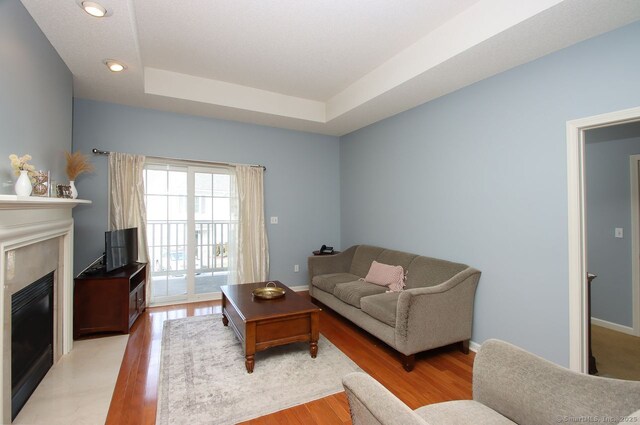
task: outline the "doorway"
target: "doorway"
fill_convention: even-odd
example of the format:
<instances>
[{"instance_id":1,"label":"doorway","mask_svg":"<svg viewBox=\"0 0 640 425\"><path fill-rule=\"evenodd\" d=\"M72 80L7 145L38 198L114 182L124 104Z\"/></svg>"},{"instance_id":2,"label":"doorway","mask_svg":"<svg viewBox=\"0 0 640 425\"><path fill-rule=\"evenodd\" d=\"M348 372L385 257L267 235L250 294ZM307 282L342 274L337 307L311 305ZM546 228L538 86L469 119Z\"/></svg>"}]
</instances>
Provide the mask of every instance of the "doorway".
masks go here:
<instances>
[{"instance_id":1,"label":"doorway","mask_svg":"<svg viewBox=\"0 0 640 425\"><path fill-rule=\"evenodd\" d=\"M587 252L585 170L585 131L640 121L640 107L574 120L567 122L567 148L568 212L569 284L570 368L584 373L588 372L588 356L587 335L589 328L589 319L587 315ZM640 331L640 315L636 306L640 301L640 295L635 287L633 296L634 306L633 328Z\"/></svg>"},{"instance_id":2,"label":"doorway","mask_svg":"<svg viewBox=\"0 0 640 425\"><path fill-rule=\"evenodd\" d=\"M593 129L585 131L585 174L587 265L589 272L597 276L589 283L591 307L590 339L593 356L588 372L602 376L621 379L640 380L640 339L633 328L633 309L636 304L633 294L638 292L636 274L638 270L638 255L632 251L637 251L638 243L638 166L640 157L640 121Z\"/></svg>"}]
</instances>

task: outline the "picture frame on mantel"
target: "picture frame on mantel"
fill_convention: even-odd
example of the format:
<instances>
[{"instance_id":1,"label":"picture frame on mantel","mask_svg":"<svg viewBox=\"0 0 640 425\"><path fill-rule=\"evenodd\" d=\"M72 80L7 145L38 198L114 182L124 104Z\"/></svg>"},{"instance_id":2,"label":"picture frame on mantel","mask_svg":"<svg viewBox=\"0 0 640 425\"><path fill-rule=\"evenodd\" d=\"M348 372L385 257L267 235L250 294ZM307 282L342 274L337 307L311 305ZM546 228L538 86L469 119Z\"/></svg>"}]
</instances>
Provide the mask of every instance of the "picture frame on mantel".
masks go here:
<instances>
[{"instance_id":1,"label":"picture frame on mantel","mask_svg":"<svg viewBox=\"0 0 640 425\"><path fill-rule=\"evenodd\" d=\"M56 194L58 198L71 199L72 199L71 187L70 185L66 185L58 184L56 187Z\"/></svg>"}]
</instances>

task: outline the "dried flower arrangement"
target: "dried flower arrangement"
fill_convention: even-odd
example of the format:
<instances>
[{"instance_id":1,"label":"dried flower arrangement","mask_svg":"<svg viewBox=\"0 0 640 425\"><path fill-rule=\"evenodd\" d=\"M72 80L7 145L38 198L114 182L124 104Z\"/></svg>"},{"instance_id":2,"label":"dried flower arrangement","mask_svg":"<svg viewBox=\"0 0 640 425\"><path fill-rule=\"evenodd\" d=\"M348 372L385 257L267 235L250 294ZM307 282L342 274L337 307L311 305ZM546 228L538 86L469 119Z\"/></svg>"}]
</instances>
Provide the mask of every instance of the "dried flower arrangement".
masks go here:
<instances>
[{"instance_id":1,"label":"dried flower arrangement","mask_svg":"<svg viewBox=\"0 0 640 425\"><path fill-rule=\"evenodd\" d=\"M15 154L11 154L9 157L13 169L16 176L20 176L20 171L27 171L30 179L33 183L34 181L35 167L27 162L33 159L30 154L26 154L20 157Z\"/></svg>"},{"instance_id":2,"label":"dried flower arrangement","mask_svg":"<svg viewBox=\"0 0 640 425\"><path fill-rule=\"evenodd\" d=\"M27 154L20 157L12 153L9 157L10 161L11 159L11 164L14 170L15 175L18 176L20 175L20 171L26 170L29 171L34 171L35 167L27 162L32 159L31 155Z\"/></svg>"},{"instance_id":3,"label":"dried flower arrangement","mask_svg":"<svg viewBox=\"0 0 640 425\"><path fill-rule=\"evenodd\" d=\"M70 181L74 181L80 175L84 173L90 173L94 171L94 166L89 160L87 156L82 153L78 151L73 153L65 152L66 160L67 161L66 168L66 173Z\"/></svg>"}]
</instances>

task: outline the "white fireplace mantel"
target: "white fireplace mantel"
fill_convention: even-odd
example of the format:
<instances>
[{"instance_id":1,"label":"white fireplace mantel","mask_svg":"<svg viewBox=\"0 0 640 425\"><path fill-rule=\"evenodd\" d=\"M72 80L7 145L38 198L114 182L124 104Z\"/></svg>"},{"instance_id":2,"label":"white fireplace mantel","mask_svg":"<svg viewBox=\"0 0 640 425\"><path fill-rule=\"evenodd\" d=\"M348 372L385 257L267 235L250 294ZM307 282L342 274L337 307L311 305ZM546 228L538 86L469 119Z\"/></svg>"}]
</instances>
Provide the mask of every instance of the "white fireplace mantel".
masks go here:
<instances>
[{"instance_id":1,"label":"white fireplace mantel","mask_svg":"<svg viewBox=\"0 0 640 425\"><path fill-rule=\"evenodd\" d=\"M0 355L2 359L0 370L0 379L3 383L0 387L0 423L11 423L10 348L10 324L7 320L7 312L10 316L10 286L8 276L13 273L11 260L14 250L59 238L57 282L54 289L58 294L53 296L60 302L53 313L60 315L53 321L60 324L59 331L54 333L55 344L54 364L60 356L71 352L73 341L72 335L73 323L72 309L73 301L73 221L71 211L73 207L82 204L92 204L89 200L40 197L21 197L13 195L0 195L0 290L0 316L3 322L0 328Z\"/></svg>"},{"instance_id":2,"label":"white fireplace mantel","mask_svg":"<svg viewBox=\"0 0 640 425\"><path fill-rule=\"evenodd\" d=\"M26 196L26 197L14 195L0 195L0 209L11 209L11 210L51 208L72 208L80 204L91 204L90 200L60 198L46 197Z\"/></svg>"}]
</instances>

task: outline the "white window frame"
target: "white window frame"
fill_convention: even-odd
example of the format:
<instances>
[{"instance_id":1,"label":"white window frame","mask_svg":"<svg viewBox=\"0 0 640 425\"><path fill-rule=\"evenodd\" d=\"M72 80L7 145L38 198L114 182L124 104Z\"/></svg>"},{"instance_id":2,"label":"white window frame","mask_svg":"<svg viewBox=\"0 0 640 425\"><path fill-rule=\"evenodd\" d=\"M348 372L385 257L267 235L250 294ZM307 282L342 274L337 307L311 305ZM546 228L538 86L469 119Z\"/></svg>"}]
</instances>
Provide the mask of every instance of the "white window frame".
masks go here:
<instances>
[{"instance_id":1,"label":"white window frame","mask_svg":"<svg viewBox=\"0 0 640 425\"><path fill-rule=\"evenodd\" d=\"M158 306L201 301L216 300L221 299L221 293L217 292L198 294L195 293L195 260L196 248L195 225L195 174L199 173L222 174L233 175L234 171L232 167L227 167L218 165L204 166L200 163L195 163L188 161L156 159L148 158L145 162L144 169L154 169L158 170L169 171L173 168L180 171L186 170L187 176L187 226L186 243L188 260L186 277L187 291L186 295L179 295L159 297L154 299L151 293L149 297L151 306ZM147 195L145 187L145 196Z\"/></svg>"}]
</instances>

